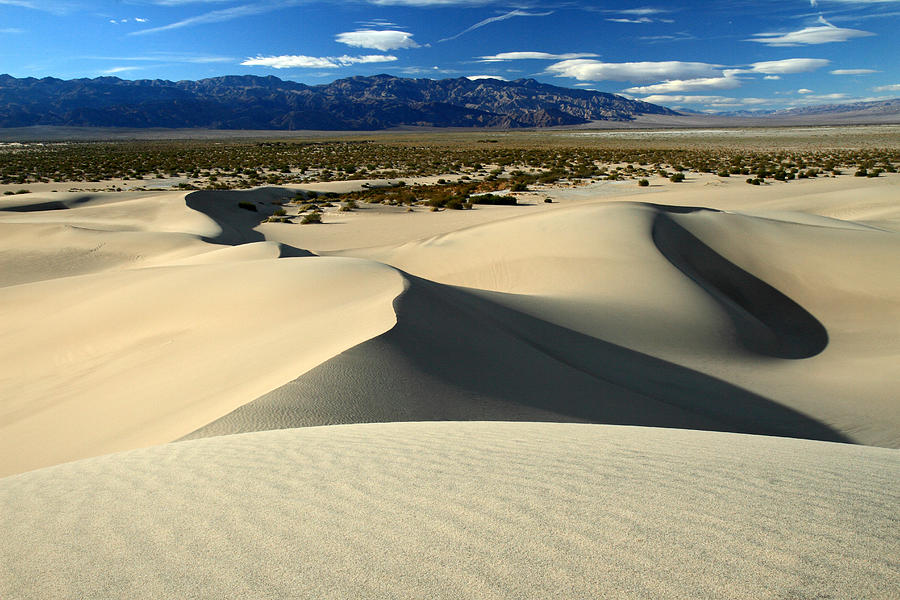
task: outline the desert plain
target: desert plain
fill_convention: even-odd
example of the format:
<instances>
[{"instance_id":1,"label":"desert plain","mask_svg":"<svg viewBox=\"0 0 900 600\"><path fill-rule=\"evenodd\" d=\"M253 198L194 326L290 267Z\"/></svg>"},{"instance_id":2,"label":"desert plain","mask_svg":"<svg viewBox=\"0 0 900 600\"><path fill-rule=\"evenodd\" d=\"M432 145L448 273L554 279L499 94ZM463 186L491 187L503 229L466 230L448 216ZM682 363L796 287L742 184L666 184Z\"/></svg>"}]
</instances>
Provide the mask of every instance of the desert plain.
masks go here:
<instances>
[{"instance_id":1,"label":"desert plain","mask_svg":"<svg viewBox=\"0 0 900 600\"><path fill-rule=\"evenodd\" d=\"M49 180L0 185L0 244L0 598L432 597L437 598L892 598L900 587L900 179L900 126L755 131L505 134L407 133L396 142L408 150L433 143L509 144L540 139L559 155L572 147L682 148L711 153L869 151L888 158L877 176L853 176L861 165L748 184L755 175L620 162L585 177L497 189L516 205L468 203L465 211L427 203L345 201L348 194L383 189L414 199L418 190L467 181L514 181L519 165L480 165L412 176L322 177L222 189L223 174L200 182L188 173L98 181ZM300 224L312 212L323 222Z\"/></svg>"}]
</instances>

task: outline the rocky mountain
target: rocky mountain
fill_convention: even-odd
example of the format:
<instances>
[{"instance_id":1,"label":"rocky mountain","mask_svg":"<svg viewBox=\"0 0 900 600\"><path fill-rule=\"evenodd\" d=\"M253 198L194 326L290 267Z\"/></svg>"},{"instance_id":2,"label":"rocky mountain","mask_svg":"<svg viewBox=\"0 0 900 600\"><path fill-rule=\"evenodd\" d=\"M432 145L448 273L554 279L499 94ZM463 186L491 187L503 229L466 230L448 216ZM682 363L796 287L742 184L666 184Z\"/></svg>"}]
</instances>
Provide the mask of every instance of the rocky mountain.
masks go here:
<instances>
[{"instance_id":1,"label":"rocky mountain","mask_svg":"<svg viewBox=\"0 0 900 600\"><path fill-rule=\"evenodd\" d=\"M628 121L641 114L678 115L670 109L612 94L552 86L529 79L506 81L491 79L470 80L466 78L437 80L399 78L387 75L341 79L326 85L310 86L273 77L227 76L195 81L138 80L133 81L110 77L71 80L22 78L0 75L0 127L20 127L42 125L105 127L155 127L174 128L368 130L405 126L518 128L581 124L598 120Z\"/></svg>"}]
</instances>

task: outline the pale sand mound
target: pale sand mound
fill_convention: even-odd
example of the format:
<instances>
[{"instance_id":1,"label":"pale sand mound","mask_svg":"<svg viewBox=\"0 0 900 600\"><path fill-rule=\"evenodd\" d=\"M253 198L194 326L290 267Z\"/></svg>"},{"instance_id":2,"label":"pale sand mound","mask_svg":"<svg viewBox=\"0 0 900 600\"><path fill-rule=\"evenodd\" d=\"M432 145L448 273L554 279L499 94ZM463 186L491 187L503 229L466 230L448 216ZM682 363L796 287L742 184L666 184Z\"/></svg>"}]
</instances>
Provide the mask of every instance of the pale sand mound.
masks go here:
<instances>
[{"instance_id":1,"label":"pale sand mound","mask_svg":"<svg viewBox=\"0 0 900 600\"><path fill-rule=\"evenodd\" d=\"M784 213L773 219L707 210L629 203L578 206L474 227L407 244L343 253L377 259L429 280L466 287L491 301L565 328L721 379L809 416L853 440L874 445L900 446L900 411L895 410L900 342L896 325L900 319L900 235L847 222L807 215L802 223L787 221ZM694 387L701 403L703 387ZM654 377L649 370L635 378Z\"/></svg>"},{"instance_id":2,"label":"pale sand mound","mask_svg":"<svg viewBox=\"0 0 900 600\"><path fill-rule=\"evenodd\" d=\"M186 437L193 438L263 430L327 424L400 421L469 420L576 421L731 431L848 442L843 434L785 406L701 373L531 317L458 289L414 278L394 303L397 322L389 331L350 349L312 369L295 380L239 408Z\"/></svg>"},{"instance_id":3,"label":"pale sand mound","mask_svg":"<svg viewBox=\"0 0 900 600\"><path fill-rule=\"evenodd\" d=\"M892 598L900 587L900 547L896 527L896 508L900 499L900 454L897 450L720 433L592 425L481 423L452 423L356 425L267 432L173 444L62 465L0 480L0 596L7 598L376 598Z\"/></svg>"},{"instance_id":4,"label":"pale sand mound","mask_svg":"<svg viewBox=\"0 0 900 600\"><path fill-rule=\"evenodd\" d=\"M403 291L404 279L392 268L366 261L328 257L228 262L115 271L0 288L0 405L0 473L9 474L73 459L174 440L293 378L334 355L389 329L395 322L392 300ZM219 251L244 256L244 250Z\"/></svg>"}]
</instances>

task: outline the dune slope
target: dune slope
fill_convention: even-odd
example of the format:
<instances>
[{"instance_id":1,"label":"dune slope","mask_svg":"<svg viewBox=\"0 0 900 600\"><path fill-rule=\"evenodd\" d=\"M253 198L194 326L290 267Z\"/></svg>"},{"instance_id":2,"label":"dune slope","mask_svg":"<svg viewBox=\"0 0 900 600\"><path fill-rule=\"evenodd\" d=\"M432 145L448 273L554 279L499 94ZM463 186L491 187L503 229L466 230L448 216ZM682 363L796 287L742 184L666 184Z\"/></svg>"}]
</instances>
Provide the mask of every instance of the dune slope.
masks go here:
<instances>
[{"instance_id":1,"label":"dune slope","mask_svg":"<svg viewBox=\"0 0 900 600\"><path fill-rule=\"evenodd\" d=\"M134 596L194 598L377 597L481 598L559 597L674 598L889 598L900 585L895 509L900 498L900 455L894 450L801 440L666 429L567 424L448 422L338 426L264 432L171 444L52 467L0 480L0 528L0 596L11 598L129 598Z\"/></svg>"}]
</instances>

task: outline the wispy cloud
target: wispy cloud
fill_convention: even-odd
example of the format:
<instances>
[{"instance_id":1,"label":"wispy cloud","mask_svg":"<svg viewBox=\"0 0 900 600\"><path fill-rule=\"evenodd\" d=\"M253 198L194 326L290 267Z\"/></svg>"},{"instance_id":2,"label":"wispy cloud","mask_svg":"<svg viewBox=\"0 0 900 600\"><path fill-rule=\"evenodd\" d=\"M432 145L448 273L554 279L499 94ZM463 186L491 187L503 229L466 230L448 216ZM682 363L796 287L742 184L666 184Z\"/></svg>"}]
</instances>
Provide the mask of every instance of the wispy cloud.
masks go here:
<instances>
[{"instance_id":1,"label":"wispy cloud","mask_svg":"<svg viewBox=\"0 0 900 600\"><path fill-rule=\"evenodd\" d=\"M335 68L349 66L355 64L362 64L392 62L398 60L396 56L386 55L343 56L335 57L316 57L301 55L282 55L278 56L259 56L247 59L239 64L246 66L263 66L277 69L292 68Z\"/></svg>"},{"instance_id":2,"label":"wispy cloud","mask_svg":"<svg viewBox=\"0 0 900 600\"><path fill-rule=\"evenodd\" d=\"M0 28L0 34L20 34L25 33L25 29L15 28Z\"/></svg>"},{"instance_id":3,"label":"wispy cloud","mask_svg":"<svg viewBox=\"0 0 900 600\"><path fill-rule=\"evenodd\" d=\"M900 83L896 84L892 84L879 86L872 88L875 92L894 91L900 91Z\"/></svg>"},{"instance_id":4,"label":"wispy cloud","mask_svg":"<svg viewBox=\"0 0 900 600\"><path fill-rule=\"evenodd\" d=\"M480 80L485 80L485 79L489 80L494 79L492 80L508 81L504 78L499 76L493 75L471 75L466 77L467 79L475 81Z\"/></svg>"},{"instance_id":5,"label":"wispy cloud","mask_svg":"<svg viewBox=\"0 0 900 600\"><path fill-rule=\"evenodd\" d=\"M622 18L607 18L606 20L610 22L622 23L635 24L642 24L653 23L654 20L647 17L631 18L624 17Z\"/></svg>"},{"instance_id":6,"label":"wispy cloud","mask_svg":"<svg viewBox=\"0 0 900 600\"><path fill-rule=\"evenodd\" d=\"M721 66L707 63L675 61L610 63L586 59L563 60L550 66L545 70L551 74L562 77L569 77L582 81L601 81L608 80L617 81L652 82L675 78L691 79L701 77L712 77L720 75Z\"/></svg>"},{"instance_id":7,"label":"wispy cloud","mask_svg":"<svg viewBox=\"0 0 900 600\"><path fill-rule=\"evenodd\" d=\"M439 40L440 42L444 42L454 40L464 35L487 25L517 17L540 17L552 15L553 11L538 13L531 13L517 9L501 15L485 19L469 27L458 34Z\"/></svg>"},{"instance_id":8,"label":"wispy cloud","mask_svg":"<svg viewBox=\"0 0 900 600\"><path fill-rule=\"evenodd\" d=\"M828 65L831 61L824 59L796 58L751 63L750 67L751 72L767 74L792 74L813 71Z\"/></svg>"},{"instance_id":9,"label":"wispy cloud","mask_svg":"<svg viewBox=\"0 0 900 600\"><path fill-rule=\"evenodd\" d=\"M599 55L592 53L577 53L555 54L543 52L529 51L515 51L513 52L506 52L493 55L479 57L479 62L498 62L518 60L530 60L534 59L541 60L565 60L583 58L597 57Z\"/></svg>"},{"instance_id":10,"label":"wispy cloud","mask_svg":"<svg viewBox=\"0 0 900 600\"><path fill-rule=\"evenodd\" d=\"M861 30L837 27L830 23L820 16L819 21L821 25L803 28L797 31L786 33L759 33L744 41L750 41L764 44L770 46L788 46L811 45L840 42L845 42L851 39L876 35L870 32Z\"/></svg>"},{"instance_id":11,"label":"wispy cloud","mask_svg":"<svg viewBox=\"0 0 900 600\"><path fill-rule=\"evenodd\" d=\"M35 10L57 14L64 14L71 11L75 6L72 2L64 0L0 0L0 6L10 6Z\"/></svg>"},{"instance_id":12,"label":"wispy cloud","mask_svg":"<svg viewBox=\"0 0 900 600\"><path fill-rule=\"evenodd\" d=\"M357 47L387 51L397 49L416 48L420 46L412 39L412 34L403 31L391 30L357 30L357 31L341 33L334 37L337 42L353 47Z\"/></svg>"},{"instance_id":13,"label":"wispy cloud","mask_svg":"<svg viewBox=\"0 0 900 600\"><path fill-rule=\"evenodd\" d=\"M192 26L229 21L234 19L261 14L301 4L303 0L287 0L279 3L268 1L242 5L215 10L161 26L131 32L129 35L145 35Z\"/></svg>"},{"instance_id":14,"label":"wispy cloud","mask_svg":"<svg viewBox=\"0 0 900 600\"><path fill-rule=\"evenodd\" d=\"M719 108L725 108L766 104L771 101L763 98L740 98L712 95L651 95L640 99L644 101L656 104L671 105L688 104L709 106Z\"/></svg>"},{"instance_id":15,"label":"wispy cloud","mask_svg":"<svg viewBox=\"0 0 900 600\"><path fill-rule=\"evenodd\" d=\"M100 73L107 76L127 72L139 70L143 69L145 67L133 66L118 66L102 70Z\"/></svg>"},{"instance_id":16,"label":"wispy cloud","mask_svg":"<svg viewBox=\"0 0 900 600\"><path fill-rule=\"evenodd\" d=\"M838 69L830 71L830 74L835 75L859 75L870 74L880 72L873 69L867 69L863 68L861 69Z\"/></svg>"},{"instance_id":17,"label":"wispy cloud","mask_svg":"<svg viewBox=\"0 0 900 600\"><path fill-rule=\"evenodd\" d=\"M740 87L742 81L736 75L743 71L736 70L725 70L721 76L714 77L672 80L667 80L657 84L629 88L623 91L634 94L663 94L707 90L730 89Z\"/></svg>"}]
</instances>

